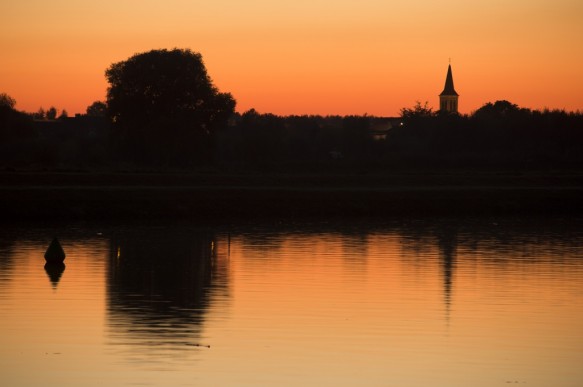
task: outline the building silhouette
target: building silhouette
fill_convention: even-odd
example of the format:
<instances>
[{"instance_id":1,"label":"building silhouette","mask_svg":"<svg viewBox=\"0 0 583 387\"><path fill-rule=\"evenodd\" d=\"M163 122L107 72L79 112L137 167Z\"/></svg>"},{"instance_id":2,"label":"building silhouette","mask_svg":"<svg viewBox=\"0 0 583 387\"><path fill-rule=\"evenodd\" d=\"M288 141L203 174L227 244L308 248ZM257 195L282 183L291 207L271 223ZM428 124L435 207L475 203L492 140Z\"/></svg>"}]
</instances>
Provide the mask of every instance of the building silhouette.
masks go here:
<instances>
[{"instance_id":1,"label":"building silhouette","mask_svg":"<svg viewBox=\"0 0 583 387\"><path fill-rule=\"evenodd\" d=\"M452 73L451 64L449 64L444 89L439 96L440 98L440 111L450 113L458 113L458 102L459 94L455 91L454 86Z\"/></svg>"}]
</instances>

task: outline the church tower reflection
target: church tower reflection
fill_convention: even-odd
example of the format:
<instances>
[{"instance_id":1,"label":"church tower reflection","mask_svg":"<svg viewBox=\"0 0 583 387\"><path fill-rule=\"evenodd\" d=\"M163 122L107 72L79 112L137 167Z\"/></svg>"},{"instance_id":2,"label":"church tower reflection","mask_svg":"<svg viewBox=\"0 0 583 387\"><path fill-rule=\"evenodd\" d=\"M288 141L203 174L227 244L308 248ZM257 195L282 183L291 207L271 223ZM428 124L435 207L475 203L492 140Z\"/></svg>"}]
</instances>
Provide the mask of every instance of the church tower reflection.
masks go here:
<instances>
[{"instance_id":1,"label":"church tower reflection","mask_svg":"<svg viewBox=\"0 0 583 387\"><path fill-rule=\"evenodd\" d=\"M457 230L451 227L444 226L437 231L437 242L439 250L441 268L443 279L443 283L444 301L446 313L446 317L449 322L449 319L452 301L453 284L456 265L457 245Z\"/></svg>"},{"instance_id":2,"label":"church tower reflection","mask_svg":"<svg viewBox=\"0 0 583 387\"><path fill-rule=\"evenodd\" d=\"M402 237L401 244L406 250L404 256L411 267L417 266L422 272L426 272L440 282L440 288L442 293L441 298L446 321L449 322L451 312L454 299L455 278L458 261L459 226L448 220L433 220L407 224L400 230Z\"/></svg>"}]
</instances>

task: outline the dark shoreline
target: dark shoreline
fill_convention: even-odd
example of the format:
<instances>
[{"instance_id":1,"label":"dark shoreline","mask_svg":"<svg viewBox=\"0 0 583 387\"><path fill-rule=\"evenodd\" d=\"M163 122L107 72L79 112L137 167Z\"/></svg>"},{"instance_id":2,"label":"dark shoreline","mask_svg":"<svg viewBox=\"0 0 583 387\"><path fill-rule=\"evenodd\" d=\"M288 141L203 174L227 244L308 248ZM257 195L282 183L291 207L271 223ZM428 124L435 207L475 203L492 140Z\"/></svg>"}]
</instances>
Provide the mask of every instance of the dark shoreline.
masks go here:
<instances>
[{"instance_id":1,"label":"dark shoreline","mask_svg":"<svg viewBox=\"0 0 583 387\"><path fill-rule=\"evenodd\" d=\"M19 221L106 221L110 220L129 221L168 219L200 221L225 221L283 218L297 219L366 217L377 218L421 216L583 216L583 172L487 172L457 171L452 172L416 171L378 174L351 174L163 173L0 172L0 213L4 222Z\"/></svg>"}]
</instances>

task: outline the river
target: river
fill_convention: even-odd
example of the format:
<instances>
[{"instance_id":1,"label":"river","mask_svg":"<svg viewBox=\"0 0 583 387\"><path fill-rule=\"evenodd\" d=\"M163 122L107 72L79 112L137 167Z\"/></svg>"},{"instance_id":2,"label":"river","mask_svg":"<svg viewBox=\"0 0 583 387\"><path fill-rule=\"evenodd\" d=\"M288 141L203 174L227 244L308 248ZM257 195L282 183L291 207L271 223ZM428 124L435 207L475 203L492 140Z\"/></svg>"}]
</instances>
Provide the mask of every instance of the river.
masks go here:
<instances>
[{"instance_id":1,"label":"river","mask_svg":"<svg viewBox=\"0 0 583 387\"><path fill-rule=\"evenodd\" d=\"M455 218L295 223L286 221L205 226L185 223L121 224L3 225L0 230L0 384L4 386L197 386L478 386L579 387L583 381L583 222L571 219ZM67 255L64 268L45 266L43 255L52 238L58 237Z\"/></svg>"}]
</instances>

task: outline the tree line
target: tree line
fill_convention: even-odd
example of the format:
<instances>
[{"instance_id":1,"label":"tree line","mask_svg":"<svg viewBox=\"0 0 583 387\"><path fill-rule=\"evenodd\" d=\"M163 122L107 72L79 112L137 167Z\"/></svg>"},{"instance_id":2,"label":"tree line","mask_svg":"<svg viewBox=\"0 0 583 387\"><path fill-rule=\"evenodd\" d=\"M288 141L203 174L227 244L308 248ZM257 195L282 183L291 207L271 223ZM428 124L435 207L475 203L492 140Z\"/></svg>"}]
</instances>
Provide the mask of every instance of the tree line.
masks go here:
<instances>
[{"instance_id":1,"label":"tree line","mask_svg":"<svg viewBox=\"0 0 583 387\"><path fill-rule=\"evenodd\" d=\"M414 108L401 110L405 125L394 130L388 139L388 153L399 162L451 166L469 166L532 168L558 168L583 166L583 114L579 112L567 112L563 110L534 110L520 107L506 100L501 100L487 103L469 115L448 114L439 111L435 112L418 103Z\"/></svg>"},{"instance_id":2,"label":"tree line","mask_svg":"<svg viewBox=\"0 0 583 387\"><path fill-rule=\"evenodd\" d=\"M87 107L85 114L69 118L64 110L58 118L55 107L29 114L15 110L16 101L6 94L0 94L0 168L81 168L188 169L206 166L246 169L306 170L327 169L451 168L485 167L498 168L577 168L583 166L583 113L560 110L531 110L503 100L485 104L470 115L450 114L433 110L425 103L402 109L400 116L392 119L371 116L281 116L260 113L252 109L242 114L235 112L236 101L231 94L219 91L208 74L200 54L187 50L149 50L112 65L104 72L109 84L106 101L97 101Z\"/></svg>"}]
</instances>

